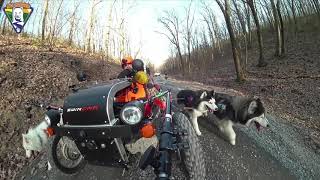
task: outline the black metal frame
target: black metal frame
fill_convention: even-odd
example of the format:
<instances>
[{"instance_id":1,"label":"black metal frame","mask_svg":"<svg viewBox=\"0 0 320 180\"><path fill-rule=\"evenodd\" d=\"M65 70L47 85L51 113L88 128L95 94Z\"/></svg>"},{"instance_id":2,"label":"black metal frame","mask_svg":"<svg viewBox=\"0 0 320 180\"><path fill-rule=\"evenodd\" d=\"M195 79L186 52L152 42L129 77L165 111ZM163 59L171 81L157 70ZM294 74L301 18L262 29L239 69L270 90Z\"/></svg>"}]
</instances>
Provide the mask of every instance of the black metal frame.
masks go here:
<instances>
[{"instance_id":1,"label":"black metal frame","mask_svg":"<svg viewBox=\"0 0 320 180\"><path fill-rule=\"evenodd\" d=\"M172 160L171 156L173 151L174 151L173 145L174 141L173 140L174 136L173 129L172 115L171 108L171 92L167 90L166 97L166 106L165 117L160 135L159 144L159 157L158 166L155 170L156 175L157 173L157 178L155 179L163 180L168 180L171 174L171 160Z\"/></svg>"},{"instance_id":2,"label":"black metal frame","mask_svg":"<svg viewBox=\"0 0 320 180\"><path fill-rule=\"evenodd\" d=\"M64 136L68 136L76 139L90 137L94 137L98 139L101 138L128 138L132 136L132 127L129 125L112 125L114 126L102 127L97 126L87 127L79 127L67 126L69 127L64 126L58 127L54 127L55 134L57 135Z\"/></svg>"}]
</instances>

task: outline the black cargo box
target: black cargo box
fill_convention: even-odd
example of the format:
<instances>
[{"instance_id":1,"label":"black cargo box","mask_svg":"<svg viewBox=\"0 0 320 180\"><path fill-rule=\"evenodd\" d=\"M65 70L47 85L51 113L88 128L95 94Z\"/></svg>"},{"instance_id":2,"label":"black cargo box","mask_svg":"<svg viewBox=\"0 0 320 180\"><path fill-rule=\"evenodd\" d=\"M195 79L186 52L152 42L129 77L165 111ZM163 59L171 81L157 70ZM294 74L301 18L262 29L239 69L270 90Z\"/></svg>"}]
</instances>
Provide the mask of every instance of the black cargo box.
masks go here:
<instances>
[{"instance_id":1,"label":"black cargo box","mask_svg":"<svg viewBox=\"0 0 320 180\"><path fill-rule=\"evenodd\" d=\"M65 100L63 108L63 121L65 125L71 125L84 126L93 125L91 126L100 125L112 125L111 123L114 119L113 104L113 100L116 93L121 90L127 87L131 84L128 80L118 80L106 85L102 85L80 90L68 96Z\"/></svg>"}]
</instances>

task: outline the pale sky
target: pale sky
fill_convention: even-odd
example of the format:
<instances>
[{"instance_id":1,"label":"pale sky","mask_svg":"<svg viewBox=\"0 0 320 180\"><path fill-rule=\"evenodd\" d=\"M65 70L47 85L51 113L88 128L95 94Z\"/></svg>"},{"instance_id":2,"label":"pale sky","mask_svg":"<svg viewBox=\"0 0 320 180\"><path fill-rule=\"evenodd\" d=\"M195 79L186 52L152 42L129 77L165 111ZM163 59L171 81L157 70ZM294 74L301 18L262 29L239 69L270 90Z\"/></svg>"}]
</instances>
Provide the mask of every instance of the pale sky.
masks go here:
<instances>
[{"instance_id":1,"label":"pale sky","mask_svg":"<svg viewBox=\"0 0 320 180\"><path fill-rule=\"evenodd\" d=\"M163 15L163 11L168 10L166 11L174 10L180 19L184 19L186 15L185 10L189 5L190 0L136 0L137 4L130 14L128 19L130 31L130 36L138 45L141 38L143 43L143 48L142 52L143 56L148 57L152 63L158 66L162 64L164 60L168 58L170 54L170 42L165 36L158 33L155 31L161 32L168 33L164 28L158 21L158 18ZM200 0L193 0L192 5L192 11L195 15L194 25L201 24L202 18L199 12L202 4ZM219 16L219 10L214 1L209 1L207 0L206 3L210 3L217 12ZM181 24L181 30L184 25L185 24Z\"/></svg>"},{"instance_id":2,"label":"pale sky","mask_svg":"<svg viewBox=\"0 0 320 180\"><path fill-rule=\"evenodd\" d=\"M158 18L164 10L170 10L174 8L177 12L183 13L184 7L188 5L189 1L185 0L148 0L141 0L137 1L137 5L128 19L130 32L130 36L134 41L138 43L137 46L139 46L140 38L142 39L143 45L142 51L142 55L150 59L151 62L157 66L163 63L163 61L169 57L170 53L170 45L169 41L165 36L158 33L155 31L165 32L161 24L158 23Z\"/></svg>"}]
</instances>

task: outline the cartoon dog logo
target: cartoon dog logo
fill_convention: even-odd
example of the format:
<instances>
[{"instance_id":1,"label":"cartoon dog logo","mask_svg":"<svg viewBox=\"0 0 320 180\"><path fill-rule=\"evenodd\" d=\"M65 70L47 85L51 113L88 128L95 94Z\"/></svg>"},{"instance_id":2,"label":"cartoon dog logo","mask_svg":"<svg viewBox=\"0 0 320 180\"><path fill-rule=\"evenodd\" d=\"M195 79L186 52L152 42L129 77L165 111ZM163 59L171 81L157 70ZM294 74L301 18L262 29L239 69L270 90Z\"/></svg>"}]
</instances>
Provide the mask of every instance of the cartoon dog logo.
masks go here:
<instances>
[{"instance_id":1,"label":"cartoon dog logo","mask_svg":"<svg viewBox=\"0 0 320 180\"><path fill-rule=\"evenodd\" d=\"M14 29L18 32L16 33L20 33L21 32L24 25L23 12L23 8L21 7L15 7L17 8L13 8L12 19L13 20L12 23L14 27Z\"/></svg>"},{"instance_id":2,"label":"cartoon dog logo","mask_svg":"<svg viewBox=\"0 0 320 180\"><path fill-rule=\"evenodd\" d=\"M17 33L21 33L26 23L33 11L33 9L30 5L29 3L19 2L15 3L10 3L5 6L4 9L3 9L8 19L12 25L14 29Z\"/></svg>"}]
</instances>

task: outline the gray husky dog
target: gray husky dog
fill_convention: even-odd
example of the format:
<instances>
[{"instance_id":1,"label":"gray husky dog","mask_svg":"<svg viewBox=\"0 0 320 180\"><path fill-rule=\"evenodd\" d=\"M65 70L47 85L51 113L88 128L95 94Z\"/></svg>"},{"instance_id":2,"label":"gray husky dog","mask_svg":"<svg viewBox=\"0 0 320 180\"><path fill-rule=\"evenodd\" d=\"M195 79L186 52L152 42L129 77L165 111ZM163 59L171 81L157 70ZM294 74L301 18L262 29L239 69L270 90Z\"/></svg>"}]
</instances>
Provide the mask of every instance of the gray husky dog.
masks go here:
<instances>
[{"instance_id":1,"label":"gray husky dog","mask_svg":"<svg viewBox=\"0 0 320 180\"><path fill-rule=\"evenodd\" d=\"M263 127L268 127L269 123L265 115L265 109L260 99L258 98L249 97L231 96L226 94L220 93L215 93L215 97L216 103L219 109L213 113L213 114L219 119L213 122L218 126L219 129L225 136L230 143L230 144L235 145L236 143L236 134L233 128L233 124L241 124L246 126L250 126L254 124L259 131Z\"/></svg>"},{"instance_id":2,"label":"gray husky dog","mask_svg":"<svg viewBox=\"0 0 320 180\"><path fill-rule=\"evenodd\" d=\"M234 124L241 124L247 126L255 125L259 131L262 127L268 127L269 123L265 115L265 110L263 105L260 99L251 97L231 96L227 94L220 93L216 93L213 91L207 91L201 90L197 91L187 90L181 90L177 95L178 100L178 104L183 104L197 134L197 135L201 135L198 125L198 117L207 116L209 111L212 111L217 118L214 123L225 137L230 144L235 145L236 143L236 134L233 128Z\"/></svg>"}]
</instances>

